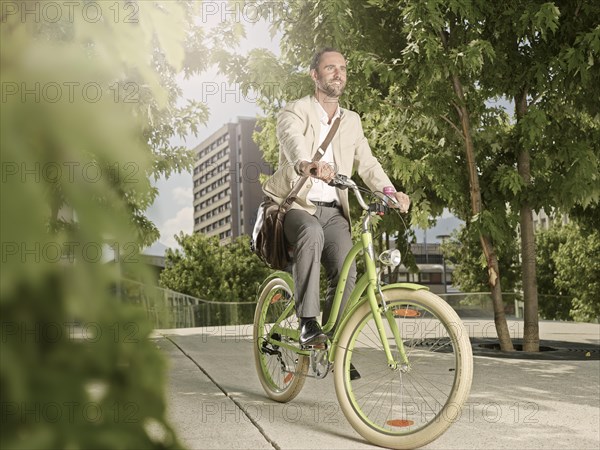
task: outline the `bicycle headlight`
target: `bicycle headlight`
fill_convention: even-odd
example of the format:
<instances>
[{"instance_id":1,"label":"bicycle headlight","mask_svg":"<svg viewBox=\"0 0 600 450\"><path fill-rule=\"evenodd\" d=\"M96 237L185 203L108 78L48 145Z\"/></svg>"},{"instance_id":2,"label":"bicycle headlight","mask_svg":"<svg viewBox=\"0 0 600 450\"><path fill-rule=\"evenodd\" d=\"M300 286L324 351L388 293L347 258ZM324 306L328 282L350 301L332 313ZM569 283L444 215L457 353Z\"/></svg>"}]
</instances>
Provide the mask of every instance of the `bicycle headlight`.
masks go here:
<instances>
[{"instance_id":1,"label":"bicycle headlight","mask_svg":"<svg viewBox=\"0 0 600 450\"><path fill-rule=\"evenodd\" d=\"M386 266L390 266L394 268L400 264L401 260L401 252L397 249L392 250L387 250L383 252L379 256L379 261Z\"/></svg>"}]
</instances>

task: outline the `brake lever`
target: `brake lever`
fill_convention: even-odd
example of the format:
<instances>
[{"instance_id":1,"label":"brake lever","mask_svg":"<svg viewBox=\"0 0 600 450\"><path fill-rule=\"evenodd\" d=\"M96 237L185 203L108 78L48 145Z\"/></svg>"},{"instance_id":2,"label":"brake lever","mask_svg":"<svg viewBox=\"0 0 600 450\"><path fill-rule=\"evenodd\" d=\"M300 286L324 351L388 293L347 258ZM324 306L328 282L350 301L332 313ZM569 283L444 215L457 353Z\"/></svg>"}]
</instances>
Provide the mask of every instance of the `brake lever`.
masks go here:
<instances>
[{"instance_id":1,"label":"brake lever","mask_svg":"<svg viewBox=\"0 0 600 450\"><path fill-rule=\"evenodd\" d=\"M389 207L386 205L379 202L375 202L377 203L373 203L369 204L369 211L379 216L384 216L388 211Z\"/></svg>"},{"instance_id":2,"label":"brake lever","mask_svg":"<svg viewBox=\"0 0 600 450\"><path fill-rule=\"evenodd\" d=\"M385 198L382 200L385 202L386 206L391 207L391 205L393 205L399 207L400 207L400 203L395 197L385 194L384 193Z\"/></svg>"},{"instance_id":3,"label":"brake lever","mask_svg":"<svg viewBox=\"0 0 600 450\"><path fill-rule=\"evenodd\" d=\"M327 184L333 187L336 187L343 190L348 188L347 182L348 178L347 176L340 174L339 174Z\"/></svg>"}]
</instances>

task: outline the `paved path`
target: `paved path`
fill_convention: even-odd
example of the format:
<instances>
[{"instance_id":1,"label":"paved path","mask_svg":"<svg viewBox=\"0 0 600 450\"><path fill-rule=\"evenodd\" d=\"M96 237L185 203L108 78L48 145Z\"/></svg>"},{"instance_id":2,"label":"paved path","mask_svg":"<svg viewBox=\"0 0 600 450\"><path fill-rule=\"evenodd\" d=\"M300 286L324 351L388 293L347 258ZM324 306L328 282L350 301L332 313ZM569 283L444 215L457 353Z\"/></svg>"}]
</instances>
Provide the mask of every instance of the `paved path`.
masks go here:
<instances>
[{"instance_id":1,"label":"paved path","mask_svg":"<svg viewBox=\"0 0 600 450\"><path fill-rule=\"evenodd\" d=\"M191 449L349 449L379 448L369 444L349 426L337 402L332 375L322 380L308 379L300 395L288 404L273 403L264 394L255 372L251 343L252 325L232 327L213 327L156 331L156 343L170 360L170 373L168 391L168 414L182 441ZM445 434L425 448L434 449L600 449L600 361L596 352L588 361L582 358L549 360L521 359L480 356L475 351L474 376L471 394L460 418ZM597 351L600 344L600 325L553 322L540 322L540 335L543 340L579 343ZM466 325L472 338L492 338L496 335L491 321L469 320ZM522 322L510 322L509 327L515 338L522 336Z\"/></svg>"}]
</instances>

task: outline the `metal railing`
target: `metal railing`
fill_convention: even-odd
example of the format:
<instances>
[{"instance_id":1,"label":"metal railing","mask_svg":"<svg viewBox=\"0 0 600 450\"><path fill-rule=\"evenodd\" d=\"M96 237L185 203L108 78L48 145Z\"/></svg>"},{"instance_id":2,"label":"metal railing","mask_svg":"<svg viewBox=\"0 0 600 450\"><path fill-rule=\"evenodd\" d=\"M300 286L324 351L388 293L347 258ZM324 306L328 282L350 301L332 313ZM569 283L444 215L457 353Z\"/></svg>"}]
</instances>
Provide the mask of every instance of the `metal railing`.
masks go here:
<instances>
[{"instance_id":1,"label":"metal railing","mask_svg":"<svg viewBox=\"0 0 600 450\"><path fill-rule=\"evenodd\" d=\"M145 284L134 280L122 279L118 287L119 295L122 301L142 307L153 326L158 329L237 325L251 324L253 320L256 302L209 301L164 288ZM438 293L458 314L462 319L493 319L494 314L490 292L460 293ZM523 317L523 302L522 293L502 293L505 310L508 317L519 319Z\"/></svg>"},{"instance_id":2,"label":"metal railing","mask_svg":"<svg viewBox=\"0 0 600 450\"><path fill-rule=\"evenodd\" d=\"M119 287L121 300L127 303L138 305L144 308L148 318L155 328L159 329L168 328L181 328L243 324L252 323L256 302L229 302L209 301L191 296L168 289L144 284L134 280L122 279Z\"/></svg>"}]
</instances>

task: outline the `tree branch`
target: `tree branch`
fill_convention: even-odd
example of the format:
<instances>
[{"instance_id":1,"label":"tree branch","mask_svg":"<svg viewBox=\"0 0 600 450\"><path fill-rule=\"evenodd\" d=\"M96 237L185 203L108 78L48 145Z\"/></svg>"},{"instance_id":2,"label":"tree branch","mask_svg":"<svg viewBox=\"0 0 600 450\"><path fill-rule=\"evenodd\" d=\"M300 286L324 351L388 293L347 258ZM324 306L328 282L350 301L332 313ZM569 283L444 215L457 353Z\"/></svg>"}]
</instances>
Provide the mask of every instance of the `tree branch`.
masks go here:
<instances>
[{"instance_id":1,"label":"tree branch","mask_svg":"<svg viewBox=\"0 0 600 450\"><path fill-rule=\"evenodd\" d=\"M452 122L448 117L444 115L440 115L440 117L450 125L459 135L463 140L465 139L464 135L461 130L457 127L457 125Z\"/></svg>"}]
</instances>

